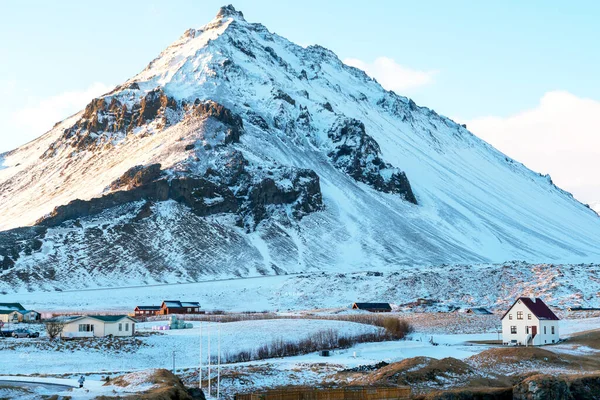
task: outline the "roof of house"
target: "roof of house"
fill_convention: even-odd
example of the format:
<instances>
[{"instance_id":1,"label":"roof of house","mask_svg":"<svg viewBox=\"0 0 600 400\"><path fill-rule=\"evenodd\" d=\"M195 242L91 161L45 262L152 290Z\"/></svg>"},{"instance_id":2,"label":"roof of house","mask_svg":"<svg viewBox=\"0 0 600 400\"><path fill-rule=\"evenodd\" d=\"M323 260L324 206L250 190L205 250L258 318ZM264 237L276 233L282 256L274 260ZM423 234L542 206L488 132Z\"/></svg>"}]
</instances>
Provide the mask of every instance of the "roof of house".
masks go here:
<instances>
[{"instance_id":1,"label":"roof of house","mask_svg":"<svg viewBox=\"0 0 600 400\"><path fill-rule=\"evenodd\" d=\"M391 307L389 303L354 303L358 309L387 309L391 310Z\"/></svg>"},{"instance_id":2,"label":"roof of house","mask_svg":"<svg viewBox=\"0 0 600 400\"><path fill-rule=\"evenodd\" d=\"M70 323L87 317L88 318L96 319L104 322L111 323L119 321L126 318L134 322L138 321L132 318L127 315L84 315L82 316L71 316L62 318L58 317L56 319L66 323Z\"/></svg>"},{"instance_id":3,"label":"roof of house","mask_svg":"<svg viewBox=\"0 0 600 400\"><path fill-rule=\"evenodd\" d=\"M484 315L491 315L492 313L488 310L485 308L481 307L478 307L474 308L470 308L466 311L469 312L469 311L475 314Z\"/></svg>"},{"instance_id":4,"label":"roof of house","mask_svg":"<svg viewBox=\"0 0 600 400\"><path fill-rule=\"evenodd\" d=\"M136 308L140 310L160 310L161 308L161 306L137 306Z\"/></svg>"},{"instance_id":5,"label":"roof of house","mask_svg":"<svg viewBox=\"0 0 600 400\"><path fill-rule=\"evenodd\" d=\"M163 303L166 307L173 308L195 307L200 307L200 306L199 302L182 302L178 300L164 300Z\"/></svg>"},{"instance_id":6,"label":"roof of house","mask_svg":"<svg viewBox=\"0 0 600 400\"><path fill-rule=\"evenodd\" d=\"M0 310L5 310L9 309L16 310L25 310L25 308L19 303L0 303Z\"/></svg>"},{"instance_id":7,"label":"roof of house","mask_svg":"<svg viewBox=\"0 0 600 400\"><path fill-rule=\"evenodd\" d=\"M549 307L539 298L519 297L502 317L502 320L514 306L517 302L521 301L538 319L543 320L560 320Z\"/></svg>"}]
</instances>

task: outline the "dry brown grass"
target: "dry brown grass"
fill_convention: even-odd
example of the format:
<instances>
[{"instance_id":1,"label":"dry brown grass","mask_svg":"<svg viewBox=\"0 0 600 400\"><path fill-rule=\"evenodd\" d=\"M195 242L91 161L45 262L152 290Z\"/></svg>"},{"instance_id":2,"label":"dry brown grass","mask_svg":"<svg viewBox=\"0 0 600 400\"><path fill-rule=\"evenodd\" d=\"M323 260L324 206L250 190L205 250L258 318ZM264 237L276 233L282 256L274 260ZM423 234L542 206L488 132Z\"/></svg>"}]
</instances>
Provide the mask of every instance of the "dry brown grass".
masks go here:
<instances>
[{"instance_id":1,"label":"dry brown grass","mask_svg":"<svg viewBox=\"0 0 600 400\"><path fill-rule=\"evenodd\" d=\"M453 358L436 359L428 357L416 357L403 360L399 362L391 364L370 373L356 382L360 384L393 384L410 385L428 382L435 382L447 378L455 378L467 375L475 377L476 372L471 366L460 360Z\"/></svg>"},{"instance_id":2,"label":"dry brown grass","mask_svg":"<svg viewBox=\"0 0 600 400\"><path fill-rule=\"evenodd\" d=\"M576 335L574 335L567 339L565 342L569 344L574 344L578 345L585 346L595 349L600 350L600 330L594 330L590 331L582 332Z\"/></svg>"},{"instance_id":3,"label":"dry brown grass","mask_svg":"<svg viewBox=\"0 0 600 400\"><path fill-rule=\"evenodd\" d=\"M146 400L170 400L174 399L183 400L192 400L192 397L189 393L180 379L168 370L162 369L158 369L152 374L148 376L147 382L157 386L143 393L137 393L129 395L116 397L104 396L97 397L98 400L127 399L131 400L135 399ZM113 385L125 388L130 385L127 374L116 378L104 385Z\"/></svg>"},{"instance_id":4,"label":"dry brown grass","mask_svg":"<svg viewBox=\"0 0 600 400\"><path fill-rule=\"evenodd\" d=\"M466 359L471 363L475 363L478 367L492 368L500 364L511 364L526 361L531 361L548 365L564 367L568 366L568 361L555 353L548 350L537 347L500 347L487 350Z\"/></svg>"},{"instance_id":5,"label":"dry brown grass","mask_svg":"<svg viewBox=\"0 0 600 400\"><path fill-rule=\"evenodd\" d=\"M511 386L498 388L492 387L481 387L461 388L442 391L435 391L425 394L413 397L413 400L513 400L513 390Z\"/></svg>"}]
</instances>

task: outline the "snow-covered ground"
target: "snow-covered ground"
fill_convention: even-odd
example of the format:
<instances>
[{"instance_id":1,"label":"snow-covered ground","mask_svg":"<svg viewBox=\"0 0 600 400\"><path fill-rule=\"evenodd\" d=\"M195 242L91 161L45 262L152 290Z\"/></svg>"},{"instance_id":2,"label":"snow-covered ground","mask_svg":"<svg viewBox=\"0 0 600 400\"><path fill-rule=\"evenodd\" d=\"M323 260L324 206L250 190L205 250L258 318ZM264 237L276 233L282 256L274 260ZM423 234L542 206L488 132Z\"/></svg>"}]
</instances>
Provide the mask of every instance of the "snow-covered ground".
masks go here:
<instances>
[{"instance_id":1,"label":"snow-covered ground","mask_svg":"<svg viewBox=\"0 0 600 400\"><path fill-rule=\"evenodd\" d=\"M60 352L60 357L56 357L57 352L54 348L43 349L35 343L48 340L44 338L27 340L23 339L8 339L0 340L0 374L33 374L42 371L47 374L76 373L96 373L137 370L152 368L172 368L173 351L177 368L192 368L198 365L200 353L200 323L194 322L194 328L190 329L166 331L146 337L141 337L141 345L129 345L124 351L96 348L93 344L88 348L76 348L71 351ZM295 341L302 339L311 334L332 329L343 335L357 335L363 333L376 332L379 328L369 325L337 321L315 320L265 320L263 321L246 321L222 324L210 323L203 323L204 356L205 362L208 358L208 334L211 336L211 354L216 358L218 346L219 324L221 328L221 347L223 355L232 354L244 350L254 350L261 345L268 344L279 339ZM135 327L141 332L152 332L151 325L165 325L167 322L140 323ZM9 360L18 360L17 365Z\"/></svg>"},{"instance_id":2,"label":"snow-covered ground","mask_svg":"<svg viewBox=\"0 0 600 400\"><path fill-rule=\"evenodd\" d=\"M471 307L486 307L503 311L518 296L540 296L547 304L562 309L572 306L600 307L600 268L596 265L573 265L508 263L496 265L477 265L441 266L425 268L397 268L375 273L371 272L345 273L310 273L294 275L235 279L166 285L149 285L133 287L44 292L27 292L25 287L18 294L0 294L0 302L19 302L29 309L40 311L72 311L83 310L132 312L137 305L160 305L163 299L179 299L200 302L202 308L208 310L240 311L289 310L307 310L325 308L349 308L356 301L383 301L398 305L413 302L418 298L426 298L440 301L439 308L448 310L448 306L464 308Z\"/></svg>"},{"instance_id":3,"label":"snow-covered ground","mask_svg":"<svg viewBox=\"0 0 600 400\"><path fill-rule=\"evenodd\" d=\"M40 344L45 338L26 340L5 339L0 341L0 376L0 381L18 379L76 386L75 379L81 374L87 374L86 387L90 392L75 389L70 395L75 399L85 399L102 394L115 394L112 387L103 386L101 380L104 376L154 368L165 368L171 370L174 353L176 370L191 382L196 379L199 362L201 337L203 342L204 378L207 378L208 333L210 329L211 355L217 356L220 329L221 354L253 349L277 339L298 340L312 333L332 329L342 334L352 335L373 332L380 328L367 325L337 321L296 319L247 321L220 324L202 322L202 337L199 322L193 322L193 329L165 331L161 334L151 334L153 325L161 325L165 322L151 322L138 324L143 344L139 346L131 346L121 352L92 346L68 351L44 350ZM413 357L422 356L437 358L452 357L463 360L494 346L478 343L498 340L498 333L462 334L431 334L421 332L410 335L407 340L358 344L349 349L333 351L330 357L323 357L315 353L291 357L254 361L223 366L223 385L234 391L243 389L244 379L238 379L240 371L253 384L275 385L290 382L316 383L345 369L374 364L384 361L390 363ZM566 337L575 333L600 328L600 317L575 320L562 320L560 324L561 337ZM598 354L596 350L570 346L566 343L544 348L559 353L581 355ZM30 377L40 373L59 376L66 375L68 379ZM36 393L47 393L50 389L41 387ZM213 366L212 373L214 378L217 370Z\"/></svg>"}]
</instances>

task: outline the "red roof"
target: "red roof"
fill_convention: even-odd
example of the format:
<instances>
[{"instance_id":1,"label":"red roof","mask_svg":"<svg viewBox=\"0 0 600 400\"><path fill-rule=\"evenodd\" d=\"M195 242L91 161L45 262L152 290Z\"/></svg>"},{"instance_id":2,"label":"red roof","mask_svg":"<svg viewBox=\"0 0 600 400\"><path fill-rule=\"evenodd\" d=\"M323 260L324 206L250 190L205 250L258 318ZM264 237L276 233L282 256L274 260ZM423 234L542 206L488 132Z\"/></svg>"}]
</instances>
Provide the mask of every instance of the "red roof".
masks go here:
<instances>
[{"instance_id":1,"label":"red roof","mask_svg":"<svg viewBox=\"0 0 600 400\"><path fill-rule=\"evenodd\" d=\"M547 305L539 298L533 299L529 297L519 297L515 302L503 316L502 320L514 306L518 301L521 301L538 319L543 320L560 320Z\"/></svg>"}]
</instances>

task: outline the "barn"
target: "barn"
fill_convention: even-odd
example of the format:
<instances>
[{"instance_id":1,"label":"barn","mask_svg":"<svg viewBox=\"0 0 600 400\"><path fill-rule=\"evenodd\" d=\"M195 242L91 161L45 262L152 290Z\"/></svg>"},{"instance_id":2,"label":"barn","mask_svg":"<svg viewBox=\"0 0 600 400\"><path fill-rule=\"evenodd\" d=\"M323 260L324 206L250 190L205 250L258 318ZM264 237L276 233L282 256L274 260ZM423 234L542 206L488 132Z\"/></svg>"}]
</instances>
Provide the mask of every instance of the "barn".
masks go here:
<instances>
[{"instance_id":1,"label":"barn","mask_svg":"<svg viewBox=\"0 0 600 400\"><path fill-rule=\"evenodd\" d=\"M391 312L392 310L391 305L388 303L354 303L352 307L352 309L363 310L371 312Z\"/></svg>"}]
</instances>

